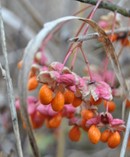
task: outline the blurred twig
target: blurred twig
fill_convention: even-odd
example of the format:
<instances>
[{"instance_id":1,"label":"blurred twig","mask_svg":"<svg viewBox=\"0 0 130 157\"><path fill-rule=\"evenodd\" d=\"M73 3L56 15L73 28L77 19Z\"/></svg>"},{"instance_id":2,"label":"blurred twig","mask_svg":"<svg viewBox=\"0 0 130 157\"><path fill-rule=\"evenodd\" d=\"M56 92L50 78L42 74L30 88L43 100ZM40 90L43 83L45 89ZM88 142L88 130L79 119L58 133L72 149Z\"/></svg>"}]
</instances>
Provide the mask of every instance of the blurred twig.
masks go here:
<instances>
[{"instance_id":1,"label":"blurred twig","mask_svg":"<svg viewBox=\"0 0 130 157\"><path fill-rule=\"evenodd\" d=\"M130 112L129 112L127 124L126 129L125 135L123 141L120 153L120 157L124 157L125 155L127 146L129 134L130 132Z\"/></svg>"},{"instance_id":2,"label":"blurred twig","mask_svg":"<svg viewBox=\"0 0 130 157\"><path fill-rule=\"evenodd\" d=\"M109 10L115 12L116 11L117 13L121 13L120 14L125 16L126 17L130 17L130 10L124 8L110 2L101 2L99 6L97 7L100 8L101 8ZM98 0L75 0L77 1L90 4L92 5L96 5Z\"/></svg>"},{"instance_id":3,"label":"blurred twig","mask_svg":"<svg viewBox=\"0 0 130 157\"><path fill-rule=\"evenodd\" d=\"M64 157L65 143L65 135L63 134L65 134L64 130L65 130L64 126L64 122L63 121L58 131L57 145L57 152L56 157Z\"/></svg>"},{"instance_id":4,"label":"blurred twig","mask_svg":"<svg viewBox=\"0 0 130 157\"><path fill-rule=\"evenodd\" d=\"M12 81L10 75L8 60L7 56L6 41L5 37L4 26L2 18L1 7L0 9L0 25L1 41L2 49L4 57L5 63L5 69L6 73L5 77L6 79L7 89L8 93L9 101L10 108L12 121L13 125L14 133L16 138L17 148L19 156L19 157L23 157L23 154L21 146L21 141L20 136L18 123L16 110L15 105L15 99L13 89Z\"/></svg>"},{"instance_id":5,"label":"blurred twig","mask_svg":"<svg viewBox=\"0 0 130 157\"><path fill-rule=\"evenodd\" d=\"M32 5L29 1L30 0L19 0L20 2L26 9L30 14L35 21L38 25L41 29L43 26L43 21L41 15L39 13Z\"/></svg>"},{"instance_id":6,"label":"blurred twig","mask_svg":"<svg viewBox=\"0 0 130 157\"><path fill-rule=\"evenodd\" d=\"M96 32L94 33L92 33L85 35L74 37L69 39L70 42L79 42L86 41L91 39L95 39L99 38L99 34ZM115 29L113 32L114 33L116 34L121 33L128 33L126 34L130 35L130 28L126 27L121 27L123 28ZM109 35L112 33L112 31L107 31L106 34Z\"/></svg>"}]
</instances>

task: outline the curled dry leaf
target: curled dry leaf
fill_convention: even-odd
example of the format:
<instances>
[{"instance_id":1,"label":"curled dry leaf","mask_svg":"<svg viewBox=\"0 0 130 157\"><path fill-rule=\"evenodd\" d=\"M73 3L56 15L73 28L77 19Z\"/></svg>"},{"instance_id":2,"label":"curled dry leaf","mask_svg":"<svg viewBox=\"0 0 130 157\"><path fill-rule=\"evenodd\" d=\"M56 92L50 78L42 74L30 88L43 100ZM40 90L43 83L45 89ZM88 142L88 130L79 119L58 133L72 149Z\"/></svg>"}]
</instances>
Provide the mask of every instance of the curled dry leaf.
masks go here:
<instances>
[{"instance_id":1,"label":"curled dry leaf","mask_svg":"<svg viewBox=\"0 0 130 157\"><path fill-rule=\"evenodd\" d=\"M126 83L121 71L121 69L117 56L115 52L115 50L112 43L111 42L108 36L102 28L98 26L99 25L94 22L94 21L86 19L87 20L83 20L85 21L89 24L90 24L93 29L98 32L100 37L99 37L101 42L103 43L104 47L108 57L109 58L111 62L117 77L122 88L124 96L125 94L125 97L128 93L128 91Z\"/></svg>"}]
</instances>

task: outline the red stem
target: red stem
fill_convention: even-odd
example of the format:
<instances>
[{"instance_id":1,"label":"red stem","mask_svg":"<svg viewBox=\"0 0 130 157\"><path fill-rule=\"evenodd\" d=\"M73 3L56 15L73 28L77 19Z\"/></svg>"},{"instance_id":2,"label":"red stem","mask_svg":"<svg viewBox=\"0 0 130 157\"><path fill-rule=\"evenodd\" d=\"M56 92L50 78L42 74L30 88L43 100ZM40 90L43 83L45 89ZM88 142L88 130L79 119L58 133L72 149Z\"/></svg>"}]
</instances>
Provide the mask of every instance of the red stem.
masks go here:
<instances>
[{"instance_id":1,"label":"red stem","mask_svg":"<svg viewBox=\"0 0 130 157\"><path fill-rule=\"evenodd\" d=\"M76 59L78 51L78 49L77 47L75 54L74 52L74 56L71 64L71 68L69 69L73 70L73 69Z\"/></svg>"},{"instance_id":2,"label":"red stem","mask_svg":"<svg viewBox=\"0 0 130 157\"><path fill-rule=\"evenodd\" d=\"M103 0L99 0L96 5L93 9L89 15L90 16L88 16L85 18L91 19L92 19L92 18L94 15L96 11L96 10L101 2ZM73 46L73 42L70 46L66 55L63 62L64 66L66 63L66 62L73 51L73 49L71 52L71 50ZM87 22L84 22L79 29L75 36L76 37L79 35L86 23ZM84 33L85 34L86 34L88 29L88 24L87 27ZM82 41L80 44L82 45Z\"/></svg>"},{"instance_id":3,"label":"red stem","mask_svg":"<svg viewBox=\"0 0 130 157\"><path fill-rule=\"evenodd\" d=\"M92 19L96 11L102 0L99 0L91 12L88 19ZM88 24L84 32L84 35L87 33L89 26Z\"/></svg>"},{"instance_id":4,"label":"red stem","mask_svg":"<svg viewBox=\"0 0 130 157\"><path fill-rule=\"evenodd\" d=\"M67 61L68 57L69 59L70 54L72 54L74 50L78 47L79 47L80 43L78 43L72 50L70 49L68 53L67 52L65 59L64 57L63 65L65 65Z\"/></svg>"},{"instance_id":5,"label":"red stem","mask_svg":"<svg viewBox=\"0 0 130 157\"><path fill-rule=\"evenodd\" d=\"M90 81L94 80L92 78L91 70L90 69L88 60L81 46L80 48L81 52L84 58L85 63L87 64L88 73L90 77Z\"/></svg>"}]
</instances>

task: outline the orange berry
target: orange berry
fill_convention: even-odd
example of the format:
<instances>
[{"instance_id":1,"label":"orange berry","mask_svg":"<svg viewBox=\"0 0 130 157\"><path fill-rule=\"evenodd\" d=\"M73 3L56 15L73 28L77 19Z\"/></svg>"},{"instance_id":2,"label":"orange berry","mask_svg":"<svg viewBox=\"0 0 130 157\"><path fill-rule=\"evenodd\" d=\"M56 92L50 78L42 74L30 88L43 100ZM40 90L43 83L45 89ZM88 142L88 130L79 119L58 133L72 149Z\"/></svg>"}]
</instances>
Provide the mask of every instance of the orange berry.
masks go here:
<instances>
[{"instance_id":1,"label":"orange berry","mask_svg":"<svg viewBox=\"0 0 130 157\"><path fill-rule=\"evenodd\" d=\"M74 107L77 107L81 105L82 101L82 99L78 97L75 96L72 104Z\"/></svg>"},{"instance_id":2,"label":"orange berry","mask_svg":"<svg viewBox=\"0 0 130 157\"><path fill-rule=\"evenodd\" d=\"M51 103L52 107L53 110L57 112L62 110L64 106L64 94L63 96L62 92L58 91L60 92L57 92L54 98Z\"/></svg>"},{"instance_id":3,"label":"orange berry","mask_svg":"<svg viewBox=\"0 0 130 157\"><path fill-rule=\"evenodd\" d=\"M114 148L118 146L120 144L121 140L121 139L120 135L118 131L115 131L115 132L111 134L112 135L108 138L108 142L107 143L110 148Z\"/></svg>"},{"instance_id":4,"label":"orange berry","mask_svg":"<svg viewBox=\"0 0 130 157\"><path fill-rule=\"evenodd\" d=\"M48 127L51 128L58 128L59 127L61 123L62 117L60 114L57 115L48 120Z\"/></svg>"},{"instance_id":5,"label":"orange berry","mask_svg":"<svg viewBox=\"0 0 130 157\"><path fill-rule=\"evenodd\" d=\"M110 130L109 130L105 130L105 131L101 133L101 137L100 140L105 143L106 141L107 143L109 136L110 138L111 132Z\"/></svg>"},{"instance_id":6,"label":"orange berry","mask_svg":"<svg viewBox=\"0 0 130 157\"><path fill-rule=\"evenodd\" d=\"M99 129L94 125L93 125L89 128L88 133L88 137L90 141L94 144L97 144L99 142L101 135L101 133Z\"/></svg>"},{"instance_id":7,"label":"orange berry","mask_svg":"<svg viewBox=\"0 0 130 157\"><path fill-rule=\"evenodd\" d=\"M53 93L51 89L46 85L43 85L40 89L39 93L39 97L40 101L43 105L47 105L50 104L53 98Z\"/></svg>"},{"instance_id":8,"label":"orange berry","mask_svg":"<svg viewBox=\"0 0 130 157\"><path fill-rule=\"evenodd\" d=\"M27 89L30 91L36 89L38 85L38 82L36 76L34 76L30 78L28 82Z\"/></svg>"},{"instance_id":9,"label":"orange berry","mask_svg":"<svg viewBox=\"0 0 130 157\"><path fill-rule=\"evenodd\" d=\"M86 127L86 120L84 119L82 119L81 124L82 129L87 132L88 132L89 128L90 127Z\"/></svg>"},{"instance_id":10,"label":"orange berry","mask_svg":"<svg viewBox=\"0 0 130 157\"><path fill-rule=\"evenodd\" d=\"M68 135L69 135L70 140L75 142L79 141L81 136L81 132L78 126L73 126L70 130Z\"/></svg>"},{"instance_id":11,"label":"orange berry","mask_svg":"<svg viewBox=\"0 0 130 157\"><path fill-rule=\"evenodd\" d=\"M82 110L81 114L83 118L83 119L87 120L93 118L94 117L94 113L90 110L85 109L83 110Z\"/></svg>"},{"instance_id":12,"label":"orange berry","mask_svg":"<svg viewBox=\"0 0 130 157\"><path fill-rule=\"evenodd\" d=\"M23 64L23 60L22 60L20 61L19 61L17 65L18 69L21 69Z\"/></svg>"},{"instance_id":13,"label":"orange berry","mask_svg":"<svg viewBox=\"0 0 130 157\"><path fill-rule=\"evenodd\" d=\"M64 93L65 104L69 104L73 102L74 98L74 93L71 91L70 90L66 90Z\"/></svg>"},{"instance_id":14,"label":"orange berry","mask_svg":"<svg viewBox=\"0 0 130 157\"><path fill-rule=\"evenodd\" d=\"M113 42L117 40L117 35L115 34L110 35L109 37L112 43Z\"/></svg>"},{"instance_id":15,"label":"orange berry","mask_svg":"<svg viewBox=\"0 0 130 157\"><path fill-rule=\"evenodd\" d=\"M90 100L91 104L94 105L98 105L102 103L102 99L100 98L96 101L94 100L92 96L91 95Z\"/></svg>"},{"instance_id":16,"label":"orange berry","mask_svg":"<svg viewBox=\"0 0 130 157\"><path fill-rule=\"evenodd\" d=\"M126 102L126 107L129 108L130 106L130 100L127 99Z\"/></svg>"},{"instance_id":17,"label":"orange berry","mask_svg":"<svg viewBox=\"0 0 130 157\"><path fill-rule=\"evenodd\" d=\"M115 110L116 106L116 104L112 101L106 101L105 99L104 103L104 107L107 108L108 108L108 112L113 112Z\"/></svg>"},{"instance_id":18,"label":"orange berry","mask_svg":"<svg viewBox=\"0 0 130 157\"><path fill-rule=\"evenodd\" d=\"M124 46L129 46L129 40L130 39L126 38L121 40L121 44Z\"/></svg>"},{"instance_id":19,"label":"orange berry","mask_svg":"<svg viewBox=\"0 0 130 157\"><path fill-rule=\"evenodd\" d=\"M32 126L33 129L37 129L41 127L42 127L43 124L45 119L45 116L40 113L41 112L36 112L35 115L31 116L30 115L30 119Z\"/></svg>"}]
</instances>

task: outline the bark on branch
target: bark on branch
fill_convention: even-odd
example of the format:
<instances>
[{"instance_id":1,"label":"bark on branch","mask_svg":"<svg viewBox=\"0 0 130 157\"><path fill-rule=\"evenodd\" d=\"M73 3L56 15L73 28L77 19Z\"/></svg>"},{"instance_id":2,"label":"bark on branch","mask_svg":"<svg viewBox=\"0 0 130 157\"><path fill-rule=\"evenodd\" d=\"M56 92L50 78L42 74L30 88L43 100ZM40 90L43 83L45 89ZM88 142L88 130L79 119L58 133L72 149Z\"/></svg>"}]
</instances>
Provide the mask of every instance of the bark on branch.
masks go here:
<instances>
[{"instance_id":1,"label":"bark on branch","mask_svg":"<svg viewBox=\"0 0 130 157\"><path fill-rule=\"evenodd\" d=\"M126 17L130 17L130 9L127 9L119 6L110 2L101 2L99 6L97 7L100 8L101 8L109 10L115 12L115 11L120 14ZM99 0L75 0L77 1L90 4L92 5L96 5L98 1Z\"/></svg>"}]
</instances>

